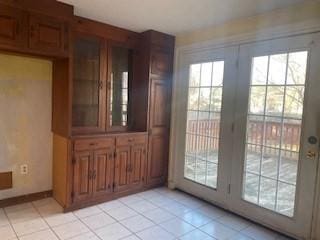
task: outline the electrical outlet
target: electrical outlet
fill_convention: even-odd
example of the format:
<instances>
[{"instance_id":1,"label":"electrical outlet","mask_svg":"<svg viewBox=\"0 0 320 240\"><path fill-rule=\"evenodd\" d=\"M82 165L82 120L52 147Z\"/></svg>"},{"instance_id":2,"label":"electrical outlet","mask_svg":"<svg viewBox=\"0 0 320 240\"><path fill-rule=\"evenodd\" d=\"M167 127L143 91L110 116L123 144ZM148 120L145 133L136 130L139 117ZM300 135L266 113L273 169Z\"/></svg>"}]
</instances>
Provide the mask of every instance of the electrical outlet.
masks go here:
<instances>
[{"instance_id":1,"label":"electrical outlet","mask_svg":"<svg viewBox=\"0 0 320 240\"><path fill-rule=\"evenodd\" d=\"M24 175L28 174L28 165L26 164L22 165L20 167L20 172L23 176Z\"/></svg>"}]
</instances>

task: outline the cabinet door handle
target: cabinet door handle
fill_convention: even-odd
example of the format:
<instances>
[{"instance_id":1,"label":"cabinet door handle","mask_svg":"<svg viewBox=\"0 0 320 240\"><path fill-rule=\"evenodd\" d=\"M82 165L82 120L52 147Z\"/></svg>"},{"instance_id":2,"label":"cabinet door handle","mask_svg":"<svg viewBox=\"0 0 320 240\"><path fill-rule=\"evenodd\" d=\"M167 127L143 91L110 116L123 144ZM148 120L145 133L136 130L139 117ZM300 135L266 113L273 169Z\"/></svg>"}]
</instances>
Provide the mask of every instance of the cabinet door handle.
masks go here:
<instances>
[{"instance_id":1,"label":"cabinet door handle","mask_svg":"<svg viewBox=\"0 0 320 240\"><path fill-rule=\"evenodd\" d=\"M99 81L99 88L102 89L103 89L103 82L101 81Z\"/></svg>"},{"instance_id":2,"label":"cabinet door handle","mask_svg":"<svg viewBox=\"0 0 320 240\"><path fill-rule=\"evenodd\" d=\"M96 170L94 170L93 173L93 179L96 179L97 174L96 176Z\"/></svg>"}]
</instances>

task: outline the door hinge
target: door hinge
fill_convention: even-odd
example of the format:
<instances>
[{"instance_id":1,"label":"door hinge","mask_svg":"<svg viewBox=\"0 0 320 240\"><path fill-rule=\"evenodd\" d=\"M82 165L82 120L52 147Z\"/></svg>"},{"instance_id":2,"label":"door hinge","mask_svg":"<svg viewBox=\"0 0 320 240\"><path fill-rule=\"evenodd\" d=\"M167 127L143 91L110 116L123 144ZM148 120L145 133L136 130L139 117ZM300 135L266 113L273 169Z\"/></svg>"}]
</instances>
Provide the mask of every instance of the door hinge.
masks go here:
<instances>
[{"instance_id":1,"label":"door hinge","mask_svg":"<svg viewBox=\"0 0 320 240\"><path fill-rule=\"evenodd\" d=\"M228 194L232 193L231 192L231 184L228 184Z\"/></svg>"}]
</instances>

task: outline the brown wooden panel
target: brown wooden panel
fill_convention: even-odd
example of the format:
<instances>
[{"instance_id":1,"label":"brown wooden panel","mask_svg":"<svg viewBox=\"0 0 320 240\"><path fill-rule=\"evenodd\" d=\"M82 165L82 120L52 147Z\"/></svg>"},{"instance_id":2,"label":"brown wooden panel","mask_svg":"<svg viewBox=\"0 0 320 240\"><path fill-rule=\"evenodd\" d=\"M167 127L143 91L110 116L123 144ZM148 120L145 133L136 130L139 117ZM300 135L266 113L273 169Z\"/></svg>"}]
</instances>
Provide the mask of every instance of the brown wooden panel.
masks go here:
<instances>
[{"instance_id":1,"label":"brown wooden panel","mask_svg":"<svg viewBox=\"0 0 320 240\"><path fill-rule=\"evenodd\" d=\"M151 83L151 98L150 119L150 130L151 128L153 133L154 133L159 130L167 129L168 131L170 116L170 100L168 90L168 83L164 80L157 80L153 79Z\"/></svg>"},{"instance_id":2,"label":"brown wooden panel","mask_svg":"<svg viewBox=\"0 0 320 240\"><path fill-rule=\"evenodd\" d=\"M69 19L73 17L73 6L68 4L56 1L50 0L43 0L39 1L31 0L0 0L0 3L3 4L17 8L31 11L52 16L56 18L60 18Z\"/></svg>"},{"instance_id":3,"label":"brown wooden panel","mask_svg":"<svg viewBox=\"0 0 320 240\"><path fill-rule=\"evenodd\" d=\"M151 72L152 74L161 75L167 75L171 73L172 65L172 54L170 53L158 51L154 51L151 55Z\"/></svg>"},{"instance_id":4,"label":"brown wooden panel","mask_svg":"<svg viewBox=\"0 0 320 240\"><path fill-rule=\"evenodd\" d=\"M53 100L52 107L52 131L55 133L68 138L71 134L71 91L70 71L69 67L71 63L69 59L57 59L53 61L53 78L52 95L53 93L52 102Z\"/></svg>"},{"instance_id":5,"label":"brown wooden panel","mask_svg":"<svg viewBox=\"0 0 320 240\"><path fill-rule=\"evenodd\" d=\"M91 182L92 167L93 157L91 152L87 151L82 151L84 152L76 152L74 158L75 158L74 169L74 186L73 190L74 194L74 202L79 201L85 200L90 198L92 194L92 180Z\"/></svg>"},{"instance_id":6,"label":"brown wooden panel","mask_svg":"<svg viewBox=\"0 0 320 240\"><path fill-rule=\"evenodd\" d=\"M122 191L126 190L130 188L130 172L128 171L130 166L130 156L131 158L130 146L125 146L123 147L117 147L116 150L115 171L115 176L114 180L115 186L114 191Z\"/></svg>"},{"instance_id":7,"label":"brown wooden panel","mask_svg":"<svg viewBox=\"0 0 320 240\"><path fill-rule=\"evenodd\" d=\"M125 44L129 47L134 47L138 44L139 37L138 33L117 27L99 22L84 18L76 16L74 19L75 19L74 24L75 27L77 32L99 36L104 38L110 40Z\"/></svg>"},{"instance_id":8,"label":"brown wooden panel","mask_svg":"<svg viewBox=\"0 0 320 240\"><path fill-rule=\"evenodd\" d=\"M13 188L12 187L12 172L2 172L4 173L0 173L0 190L7 189Z\"/></svg>"},{"instance_id":9,"label":"brown wooden panel","mask_svg":"<svg viewBox=\"0 0 320 240\"><path fill-rule=\"evenodd\" d=\"M174 45L175 43L175 37L171 35L166 34L152 30L145 32L148 33L150 36L150 40L152 44L167 50L168 51L173 52Z\"/></svg>"},{"instance_id":10,"label":"brown wooden panel","mask_svg":"<svg viewBox=\"0 0 320 240\"><path fill-rule=\"evenodd\" d=\"M142 185L144 182L146 168L146 146L144 145L134 145L131 149L131 161L129 171L130 169L130 181L131 185Z\"/></svg>"},{"instance_id":11,"label":"brown wooden panel","mask_svg":"<svg viewBox=\"0 0 320 240\"><path fill-rule=\"evenodd\" d=\"M136 144L145 144L147 140L147 136L143 135L133 136L135 135L131 135L127 136L120 136L116 138L116 146L124 146Z\"/></svg>"},{"instance_id":12,"label":"brown wooden panel","mask_svg":"<svg viewBox=\"0 0 320 240\"><path fill-rule=\"evenodd\" d=\"M4 46L15 47L22 47L26 45L26 40L27 38L25 28L26 13L20 10L6 6L1 5L0 8L0 45Z\"/></svg>"},{"instance_id":13,"label":"brown wooden panel","mask_svg":"<svg viewBox=\"0 0 320 240\"><path fill-rule=\"evenodd\" d=\"M166 134L162 135L154 135L149 137L149 142L148 165L148 170L147 183L151 185L156 184L164 183L166 180L167 171L168 163L168 150L169 140Z\"/></svg>"},{"instance_id":14,"label":"brown wooden panel","mask_svg":"<svg viewBox=\"0 0 320 240\"><path fill-rule=\"evenodd\" d=\"M109 149L104 149L95 151L94 154L94 171L93 192L94 196L98 196L107 194L112 192L113 190L114 167L114 148L107 148Z\"/></svg>"},{"instance_id":15,"label":"brown wooden panel","mask_svg":"<svg viewBox=\"0 0 320 240\"><path fill-rule=\"evenodd\" d=\"M29 21L30 28L29 31L29 47L38 51L46 52L51 53L53 52L57 54L63 54L67 55L69 47L69 30L66 22L50 17L39 15L31 15Z\"/></svg>"},{"instance_id":16,"label":"brown wooden panel","mask_svg":"<svg viewBox=\"0 0 320 240\"><path fill-rule=\"evenodd\" d=\"M109 137L111 138L100 138L86 139L76 140L74 144L74 149L77 151L87 150L91 149L95 150L96 149L101 149L113 147L115 146L115 138Z\"/></svg>"},{"instance_id":17,"label":"brown wooden panel","mask_svg":"<svg viewBox=\"0 0 320 240\"><path fill-rule=\"evenodd\" d=\"M54 133L53 138L53 166L52 164L53 172L53 191L54 195L53 196L57 202L59 202L64 208L67 204L67 188L68 182L67 184L68 178L68 159L69 155L68 150L68 139L60 136Z\"/></svg>"},{"instance_id":18,"label":"brown wooden panel","mask_svg":"<svg viewBox=\"0 0 320 240\"><path fill-rule=\"evenodd\" d=\"M43 199L48 198L52 196L52 191L50 190L51 191L47 191L35 193L19 196L0 200L0 208L4 208L10 206L18 205L19 204L31 202Z\"/></svg>"}]
</instances>

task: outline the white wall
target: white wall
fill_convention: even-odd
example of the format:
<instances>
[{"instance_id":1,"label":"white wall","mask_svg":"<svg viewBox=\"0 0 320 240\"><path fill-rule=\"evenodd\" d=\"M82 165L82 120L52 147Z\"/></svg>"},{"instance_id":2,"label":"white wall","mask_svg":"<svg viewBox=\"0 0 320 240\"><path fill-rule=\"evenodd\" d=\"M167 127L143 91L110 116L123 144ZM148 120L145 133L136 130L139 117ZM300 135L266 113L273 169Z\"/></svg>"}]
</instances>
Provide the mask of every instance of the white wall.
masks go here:
<instances>
[{"instance_id":1,"label":"white wall","mask_svg":"<svg viewBox=\"0 0 320 240\"><path fill-rule=\"evenodd\" d=\"M4 199L16 196L32 193L44 191L52 189L52 153L51 110L52 72L52 65L51 61L0 54L0 172L13 171L13 188L6 190L0 190L0 199ZM29 173L26 175L20 175L20 166L27 163L29 168Z\"/></svg>"}]
</instances>

